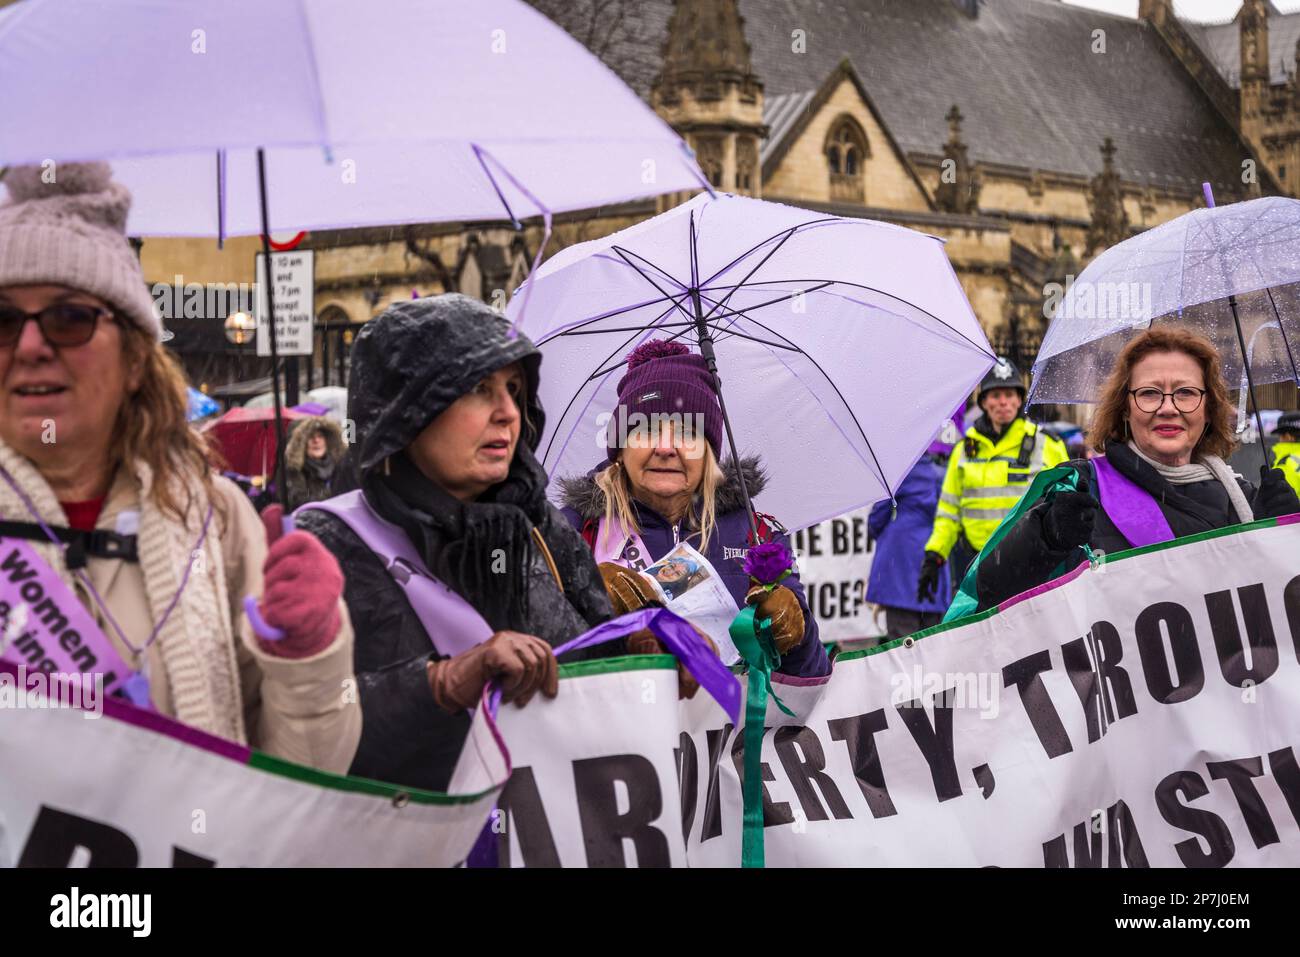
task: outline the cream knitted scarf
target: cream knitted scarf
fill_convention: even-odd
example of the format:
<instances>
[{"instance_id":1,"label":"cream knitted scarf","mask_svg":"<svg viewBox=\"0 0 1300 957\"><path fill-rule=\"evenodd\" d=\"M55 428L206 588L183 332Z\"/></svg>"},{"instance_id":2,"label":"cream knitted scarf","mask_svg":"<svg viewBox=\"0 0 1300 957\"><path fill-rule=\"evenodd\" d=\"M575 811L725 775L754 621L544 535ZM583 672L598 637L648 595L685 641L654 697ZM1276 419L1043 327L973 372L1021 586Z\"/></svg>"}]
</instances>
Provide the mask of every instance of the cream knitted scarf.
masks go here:
<instances>
[{"instance_id":1,"label":"cream knitted scarf","mask_svg":"<svg viewBox=\"0 0 1300 957\"><path fill-rule=\"evenodd\" d=\"M1133 440L1129 440L1127 444L1130 449L1151 466L1168 482L1175 485L1211 480L1218 480L1224 487L1240 523L1248 523L1255 520L1252 510L1235 478L1235 474L1219 456L1202 455L1194 462L1181 466L1169 466L1156 461L1142 452Z\"/></svg>"},{"instance_id":2,"label":"cream knitted scarf","mask_svg":"<svg viewBox=\"0 0 1300 957\"><path fill-rule=\"evenodd\" d=\"M138 487L140 510L138 550L151 620L156 625L175 600L188 564L190 577L156 639L166 671L177 720L240 744L246 742L230 605L228 601L218 519L214 515L201 548L197 548L210 500L197 481L192 484L193 502L183 524L160 510L151 498L152 472L143 462L130 469ZM38 512L31 516L27 503L4 481L0 480L0 515L11 521L43 521L53 526L67 523L53 491L31 461L0 441L0 464ZM59 546L34 540L28 543L74 592L75 576L67 570ZM149 635L127 635L138 649ZM92 601L91 609L102 622L102 616Z\"/></svg>"}]
</instances>

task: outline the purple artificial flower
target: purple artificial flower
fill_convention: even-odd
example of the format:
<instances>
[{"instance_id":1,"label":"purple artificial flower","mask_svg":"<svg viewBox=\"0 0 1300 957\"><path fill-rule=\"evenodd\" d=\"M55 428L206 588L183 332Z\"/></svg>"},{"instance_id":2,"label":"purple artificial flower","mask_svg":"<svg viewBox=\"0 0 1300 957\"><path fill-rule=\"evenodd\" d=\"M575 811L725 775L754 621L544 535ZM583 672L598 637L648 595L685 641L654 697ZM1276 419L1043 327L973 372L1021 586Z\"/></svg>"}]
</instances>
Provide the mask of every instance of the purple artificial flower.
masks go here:
<instances>
[{"instance_id":1,"label":"purple artificial flower","mask_svg":"<svg viewBox=\"0 0 1300 957\"><path fill-rule=\"evenodd\" d=\"M772 585L779 581L793 566L793 556L785 545L779 542L767 542L750 548L742 568L748 576L759 584Z\"/></svg>"}]
</instances>

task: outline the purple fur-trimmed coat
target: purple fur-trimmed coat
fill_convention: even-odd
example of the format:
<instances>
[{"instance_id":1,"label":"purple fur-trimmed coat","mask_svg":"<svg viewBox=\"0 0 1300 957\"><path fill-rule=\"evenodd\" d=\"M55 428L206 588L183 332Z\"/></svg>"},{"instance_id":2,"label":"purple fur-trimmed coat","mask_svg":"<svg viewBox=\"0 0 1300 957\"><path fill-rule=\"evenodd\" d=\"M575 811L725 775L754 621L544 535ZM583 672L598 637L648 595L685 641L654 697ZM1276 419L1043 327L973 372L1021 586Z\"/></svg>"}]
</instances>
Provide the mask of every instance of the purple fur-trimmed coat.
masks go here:
<instances>
[{"instance_id":1,"label":"purple fur-trimmed coat","mask_svg":"<svg viewBox=\"0 0 1300 957\"><path fill-rule=\"evenodd\" d=\"M750 532L734 464L729 460L723 467L726 479L717 492L717 524L704 555L717 570L738 606L743 608L750 583L741 566L748 548ZM782 582L796 594L805 619L804 641L783 656L778 672L791 676L812 677L830 674L831 664L819 637L817 624L809 609L803 587L796 572ZM585 476L560 480L563 503L561 512L579 532L595 526L604 514L605 500L593 479L603 464ZM650 507L634 500L642 540L653 559L663 557L684 536L698 548L698 533L692 533L680 522L676 527ZM756 497L767 482L758 458L741 459L751 497ZM778 541L791 547L784 529L768 516L760 522L760 534L767 527L766 540Z\"/></svg>"}]
</instances>

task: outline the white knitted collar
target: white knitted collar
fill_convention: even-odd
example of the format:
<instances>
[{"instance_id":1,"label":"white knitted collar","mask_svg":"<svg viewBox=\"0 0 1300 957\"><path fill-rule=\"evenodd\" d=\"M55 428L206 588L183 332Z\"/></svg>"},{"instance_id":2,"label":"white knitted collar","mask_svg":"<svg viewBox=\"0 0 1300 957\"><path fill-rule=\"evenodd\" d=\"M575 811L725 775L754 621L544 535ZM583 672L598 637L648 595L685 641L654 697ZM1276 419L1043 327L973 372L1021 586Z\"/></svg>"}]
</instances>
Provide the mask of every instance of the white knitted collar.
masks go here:
<instances>
[{"instance_id":1,"label":"white knitted collar","mask_svg":"<svg viewBox=\"0 0 1300 957\"><path fill-rule=\"evenodd\" d=\"M1146 455L1131 438L1126 444L1140 458L1155 469L1164 480L1174 485L1184 485L1203 481L1218 480L1224 487L1240 523L1247 523L1254 520L1253 512L1243 493L1237 480L1240 476L1231 469L1220 457L1212 455L1200 455L1197 460L1185 465L1171 466L1157 461Z\"/></svg>"}]
</instances>

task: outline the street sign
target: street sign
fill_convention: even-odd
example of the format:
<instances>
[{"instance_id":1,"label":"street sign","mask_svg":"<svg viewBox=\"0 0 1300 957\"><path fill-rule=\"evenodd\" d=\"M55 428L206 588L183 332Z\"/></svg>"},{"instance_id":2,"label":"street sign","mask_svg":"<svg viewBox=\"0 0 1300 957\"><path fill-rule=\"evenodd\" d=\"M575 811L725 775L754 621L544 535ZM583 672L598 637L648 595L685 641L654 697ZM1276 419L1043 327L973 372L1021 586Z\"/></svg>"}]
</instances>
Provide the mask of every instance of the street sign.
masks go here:
<instances>
[{"instance_id":1,"label":"street sign","mask_svg":"<svg viewBox=\"0 0 1300 957\"><path fill-rule=\"evenodd\" d=\"M314 253L310 251L294 251L272 254L277 335L276 344L280 356L312 355L313 349L314 301ZM259 253L256 258L256 307L257 329L256 345L257 355L263 357L271 355L266 291L267 287L264 256Z\"/></svg>"}]
</instances>

